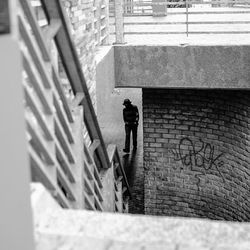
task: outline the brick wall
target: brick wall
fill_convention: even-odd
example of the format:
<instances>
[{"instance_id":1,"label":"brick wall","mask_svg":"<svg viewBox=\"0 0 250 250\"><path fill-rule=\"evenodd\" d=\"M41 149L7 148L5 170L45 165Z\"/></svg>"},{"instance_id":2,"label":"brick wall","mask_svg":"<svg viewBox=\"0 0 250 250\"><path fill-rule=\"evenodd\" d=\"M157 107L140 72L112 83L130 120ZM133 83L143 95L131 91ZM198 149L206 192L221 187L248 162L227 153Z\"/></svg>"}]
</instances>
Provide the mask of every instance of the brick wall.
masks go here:
<instances>
[{"instance_id":1,"label":"brick wall","mask_svg":"<svg viewBox=\"0 0 250 250\"><path fill-rule=\"evenodd\" d=\"M67 14L69 18L69 26L70 26L73 38L82 67L87 84L94 107L96 108L96 66L95 55L97 43L94 37L97 35L96 28L96 19L94 18L95 12L99 10L94 7L100 5L104 0L62 0L63 5ZM102 14L108 15L108 11ZM104 41L107 42L107 39Z\"/></svg>"},{"instance_id":2,"label":"brick wall","mask_svg":"<svg viewBox=\"0 0 250 250\"><path fill-rule=\"evenodd\" d=\"M144 163L145 175L145 214L176 216L199 217L228 220L250 221L250 91L184 90L143 89L143 96Z\"/></svg>"}]
</instances>

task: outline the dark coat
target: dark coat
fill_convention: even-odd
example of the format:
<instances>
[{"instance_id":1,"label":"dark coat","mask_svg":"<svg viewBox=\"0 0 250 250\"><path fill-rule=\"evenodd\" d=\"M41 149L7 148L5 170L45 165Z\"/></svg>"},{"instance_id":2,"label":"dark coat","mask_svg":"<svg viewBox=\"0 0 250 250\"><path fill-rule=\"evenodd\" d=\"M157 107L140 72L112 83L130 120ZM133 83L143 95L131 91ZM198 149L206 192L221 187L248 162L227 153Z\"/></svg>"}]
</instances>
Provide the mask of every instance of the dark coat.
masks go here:
<instances>
[{"instance_id":1,"label":"dark coat","mask_svg":"<svg viewBox=\"0 0 250 250\"><path fill-rule=\"evenodd\" d=\"M129 105L123 109L123 118L126 125L129 125L138 124L139 118L139 114L137 106L135 105L129 104L131 105Z\"/></svg>"}]
</instances>

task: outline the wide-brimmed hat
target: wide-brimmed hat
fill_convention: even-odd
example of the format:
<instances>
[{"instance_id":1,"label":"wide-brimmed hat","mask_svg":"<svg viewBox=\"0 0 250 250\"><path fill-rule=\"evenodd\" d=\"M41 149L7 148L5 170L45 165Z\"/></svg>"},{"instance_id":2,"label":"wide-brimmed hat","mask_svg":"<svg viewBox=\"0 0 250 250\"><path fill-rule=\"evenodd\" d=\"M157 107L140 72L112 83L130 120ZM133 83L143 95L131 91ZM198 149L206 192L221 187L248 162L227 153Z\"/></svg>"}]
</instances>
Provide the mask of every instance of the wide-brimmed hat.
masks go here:
<instances>
[{"instance_id":1,"label":"wide-brimmed hat","mask_svg":"<svg viewBox=\"0 0 250 250\"><path fill-rule=\"evenodd\" d=\"M130 104L131 104L131 101L128 99L124 99L123 105Z\"/></svg>"}]
</instances>

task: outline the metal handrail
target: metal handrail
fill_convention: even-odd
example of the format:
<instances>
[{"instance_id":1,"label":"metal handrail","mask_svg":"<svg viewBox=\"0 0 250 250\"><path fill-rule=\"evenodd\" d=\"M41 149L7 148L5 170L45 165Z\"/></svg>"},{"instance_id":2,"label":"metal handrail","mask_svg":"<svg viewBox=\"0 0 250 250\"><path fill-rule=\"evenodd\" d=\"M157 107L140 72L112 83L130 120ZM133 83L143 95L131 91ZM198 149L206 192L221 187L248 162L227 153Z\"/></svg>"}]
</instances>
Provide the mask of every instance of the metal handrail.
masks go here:
<instances>
[{"instance_id":1,"label":"metal handrail","mask_svg":"<svg viewBox=\"0 0 250 250\"><path fill-rule=\"evenodd\" d=\"M105 191L100 175L111 171L105 171L117 162L119 166L110 178L116 185L116 176L122 176L123 181L118 184L129 191L126 176L121 164L117 150L115 150L111 162L104 143L80 63L75 46L69 32L68 24L63 9L59 0L41 0L40 5L42 13L46 20L47 25L42 30L39 24L39 20L29 0L20 0L20 8L18 12L19 29L21 37L20 44L23 61L24 77L23 82L25 94L27 131L29 144L29 155L32 172L32 180L40 181L49 189L62 207L69 208L83 208L104 211L105 207L104 195ZM62 62L60 70L49 53L53 40L57 46L53 49L57 51L56 59ZM126 199L120 199L127 202L127 194L122 190L118 190L119 197L126 197ZM62 83L63 79L67 84L66 94ZM59 77L63 71L64 78ZM69 95L69 87L73 94ZM105 187L108 189L113 187Z\"/></svg>"},{"instance_id":2,"label":"metal handrail","mask_svg":"<svg viewBox=\"0 0 250 250\"><path fill-rule=\"evenodd\" d=\"M250 20L249 18L250 10L247 9L250 7L249 1L245 0L214 0L183 0L179 1L175 0L171 1L169 0L157 2L149 1L140 1L135 0L128 3L128 0L124 0L121 4L124 10L123 14L124 20L123 20L124 28L123 35L156 35L186 34L187 36L190 34L249 34L250 32L244 25L249 24ZM148 19L148 22L138 19L129 19L129 17L150 16L158 16L154 11L154 6L162 7L163 9L161 15L165 14L166 18L161 20L157 19ZM207 19L211 15L226 15L231 15L229 19L224 19L216 21ZM235 21L230 18L239 15L244 15L241 20L235 18ZM150 29L150 25L155 25L158 27L151 30ZM179 19L169 18L173 15L177 15ZM209 25L203 29L198 27L200 25ZM149 28L146 28L143 32L142 25L147 25ZM138 25L137 29L132 29L132 25ZM172 25L172 28L163 27L165 25ZM241 28L235 26L233 25L241 25ZM195 17L200 15L199 20ZM226 26L226 24L230 24L232 26ZM178 25L175 30L174 25ZM218 27L212 26L211 25L218 25ZM204 20L200 19L204 16ZM158 28L161 24L162 28ZM225 24L225 27L221 26Z\"/></svg>"},{"instance_id":3,"label":"metal handrail","mask_svg":"<svg viewBox=\"0 0 250 250\"><path fill-rule=\"evenodd\" d=\"M66 16L59 0L41 0L41 2L47 18L50 22L55 19L59 19L62 24L60 28L55 37L55 40L67 75L71 85L73 91L75 95L78 93L83 93L84 97L82 103L84 107L84 120L88 130L90 137L92 141L96 139L100 140L100 145L96 150L99 158L103 168L106 169L110 167L109 159L103 138L101 132L97 119L88 90L85 78L83 74L80 62L78 58L76 50L69 29Z\"/></svg>"},{"instance_id":4,"label":"metal handrail","mask_svg":"<svg viewBox=\"0 0 250 250\"><path fill-rule=\"evenodd\" d=\"M131 193L128 181L123 167L121 163L118 151L116 145L110 144L107 149L111 165L113 166L114 178L114 194L115 198L114 203L115 211L118 212L126 212L126 205L128 201L131 196ZM120 185L121 185L121 189L120 191L118 187ZM116 194L120 194L118 193L121 192L121 196ZM117 205L117 201L118 203L120 205Z\"/></svg>"},{"instance_id":5,"label":"metal handrail","mask_svg":"<svg viewBox=\"0 0 250 250\"><path fill-rule=\"evenodd\" d=\"M123 177L123 184L127 189L127 195L130 196L131 196L131 193L127 178L123 167L121 163L118 151L116 145L110 144L107 149L109 157L110 163L115 162L113 163L117 163L118 171L119 171L119 175Z\"/></svg>"},{"instance_id":6,"label":"metal handrail","mask_svg":"<svg viewBox=\"0 0 250 250\"><path fill-rule=\"evenodd\" d=\"M130 3L124 3L123 5L124 7L128 6L132 7L137 6L167 6L176 5L176 4L185 6L186 5L186 1L182 1L170 1L160 2L142 1ZM223 1L218 0L214 1L206 1L196 0L192 0L188 2L190 3L188 4L200 4L204 5L215 4L224 4L243 5L247 5L247 7L250 3L247 1L235 1L233 0Z\"/></svg>"}]
</instances>

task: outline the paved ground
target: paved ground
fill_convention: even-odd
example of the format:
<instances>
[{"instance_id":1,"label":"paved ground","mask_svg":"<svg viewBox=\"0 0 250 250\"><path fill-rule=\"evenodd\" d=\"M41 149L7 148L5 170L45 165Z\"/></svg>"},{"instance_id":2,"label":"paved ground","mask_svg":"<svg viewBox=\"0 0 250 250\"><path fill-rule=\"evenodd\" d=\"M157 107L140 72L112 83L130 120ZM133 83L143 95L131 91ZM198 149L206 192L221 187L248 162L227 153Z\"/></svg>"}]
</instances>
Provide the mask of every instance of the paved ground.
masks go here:
<instances>
[{"instance_id":1,"label":"paved ground","mask_svg":"<svg viewBox=\"0 0 250 250\"><path fill-rule=\"evenodd\" d=\"M128 178L129 185L130 185L132 194L132 198L129 204L129 212L136 214L144 214L144 185L143 162L143 154L142 131L142 97L140 89L117 89L113 91L110 97L110 101L114 108L111 112L113 117L108 116L104 114L100 119L101 120L100 125L103 135L106 144L116 144L126 173ZM140 121L138 129L138 147L136 152L128 154L124 154L123 152L125 136L125 132L123 120L122 115L122 110L123 108L122 103L125 98L130 98L130 99L134 105L135 103L138 107L140 115ZM132 144L131 147L132 150Z\"/></svg>"}]
</instances>

